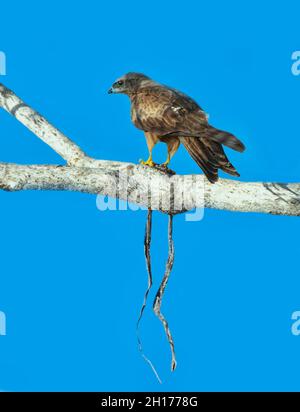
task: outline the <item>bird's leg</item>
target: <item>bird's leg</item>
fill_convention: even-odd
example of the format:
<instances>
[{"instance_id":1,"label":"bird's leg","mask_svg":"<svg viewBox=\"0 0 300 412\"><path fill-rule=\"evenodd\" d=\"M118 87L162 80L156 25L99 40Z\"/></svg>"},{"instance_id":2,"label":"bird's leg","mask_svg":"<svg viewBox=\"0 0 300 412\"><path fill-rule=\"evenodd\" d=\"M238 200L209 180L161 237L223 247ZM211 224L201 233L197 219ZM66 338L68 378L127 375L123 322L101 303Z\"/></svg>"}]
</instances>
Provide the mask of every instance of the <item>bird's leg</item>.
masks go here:
<instances>
[{"instance_id":1,"label":"bird's leg","mask_svg":"<svg viewBox=\"0 0 300 412\"><path fill-rule=\"evenodd\" d=\"M152 151L155 145L158 141L158 137L154 134L149 132L145 132L146 140L149 152L149 157L146 161L140 160L140 164L145 165L150 167L154 167L156 164L153 162L152 157Z\"/></svg>"},{"instance_id":2,"label":"bird's leg","mask_svg":"<svg viewBox=\"0 0 300 412\"><path fill-rule=\"evenodd\" d=\"M164 163L163 162L161 166L166 168L167 170L168 168L168 166L172 158L178 149L180 142L178 138L174 137L171 137L166 140L166 141L168 153L166 161Z\"/></svg>"},{"instance_id":3,"label":"bird's leg","mask_svg":"<svg viewBox=\"0 0 300 412\"><path fill-rule=\"evenodd\" d=\"M171 156L169 151L168 149L168 153L167 158L165 162L160 165L167 168L168 168L169 162L170 164Z\"/></svg>"}]
</instances>

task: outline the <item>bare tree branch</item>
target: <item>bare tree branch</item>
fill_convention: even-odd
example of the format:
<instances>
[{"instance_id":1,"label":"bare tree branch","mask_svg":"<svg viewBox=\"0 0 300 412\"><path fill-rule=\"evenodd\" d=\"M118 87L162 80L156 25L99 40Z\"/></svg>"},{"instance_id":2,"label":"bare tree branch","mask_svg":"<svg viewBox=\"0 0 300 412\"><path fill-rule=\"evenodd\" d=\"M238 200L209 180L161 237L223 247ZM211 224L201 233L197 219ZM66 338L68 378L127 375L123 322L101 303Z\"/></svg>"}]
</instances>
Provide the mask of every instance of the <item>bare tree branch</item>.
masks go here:
<instances>
[{"instance_id":1,"label":"bare tree branch","mask_svg":"<svg viewBox=\"0 0 300 412\"><path fill-rule=\"evenodd\" d=\"M175 175L171 177L147 167L120 163L119 170L115 162L113 168L91 168L70 166L24 165L0 163L0 189L9 191L32 190L54 190L75 191L96 194L106 195L128 201L139 205L168 213L178 213L197 208L205 207L226 210L246 212L256 212L296 216L300 216L300 184L248 183L224 179L211 185L203 175ZM182 199L184 204L179 204ZM178 195L178 202L175 201Z\"/></svg>"},{"instance_id":2,"label":"bare tree branch","mask_svg":"<svg viewBox=\"0 0 300 412\"><path fill-rule=\"evenodd\" d=\"M0 83L0 106L12 115L48 145L64 159L70 164L80 164L80 161L87 159L86 154L74 143L53 126L42 116L25 103L10 90Z\"/></svg>"},{"instance_id":3,"label":"bare tree branch","mask_svg":"<svg viewBox=\"0 0 300 412\"><path fill-rule=\"evenodd\" d=\"M235 180L221 179L216 184L210 184L203 175L178 175L170 176L160 171L143 166L128 163L93 159L85 154L79 147L20 99L11 91L4 86L0 84L0 106L14 116L67 161L67 166L43 165L20 165L8 163L0 163L0 189L9 191L32 190L64 190L106 195L128 201L144 207L168 213L180 213L196 208L204 207L224 210L267 213L281 215L300 216L300 183L292 183L288 184L278 183L243 182Z\"/></svg>"}]
</instances>

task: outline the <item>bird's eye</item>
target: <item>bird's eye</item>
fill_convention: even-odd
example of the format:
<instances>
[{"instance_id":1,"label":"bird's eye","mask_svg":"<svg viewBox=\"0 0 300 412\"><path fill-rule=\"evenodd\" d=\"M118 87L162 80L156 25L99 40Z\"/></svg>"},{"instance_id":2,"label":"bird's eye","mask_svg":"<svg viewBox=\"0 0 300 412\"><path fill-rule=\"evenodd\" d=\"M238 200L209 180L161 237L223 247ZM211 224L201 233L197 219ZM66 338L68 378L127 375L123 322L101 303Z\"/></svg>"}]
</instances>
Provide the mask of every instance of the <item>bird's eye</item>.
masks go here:
<instances>
[{"instance_id":1,"label":"bird's eye","mask_svg":"<svg viewBox=\"0 0 300 412\"><path fill-rule=\"evenodd\" d=\"M118 86L122 86L124 82L121 80L120 79L117 83Z\"/></svg>"}]
</instances>

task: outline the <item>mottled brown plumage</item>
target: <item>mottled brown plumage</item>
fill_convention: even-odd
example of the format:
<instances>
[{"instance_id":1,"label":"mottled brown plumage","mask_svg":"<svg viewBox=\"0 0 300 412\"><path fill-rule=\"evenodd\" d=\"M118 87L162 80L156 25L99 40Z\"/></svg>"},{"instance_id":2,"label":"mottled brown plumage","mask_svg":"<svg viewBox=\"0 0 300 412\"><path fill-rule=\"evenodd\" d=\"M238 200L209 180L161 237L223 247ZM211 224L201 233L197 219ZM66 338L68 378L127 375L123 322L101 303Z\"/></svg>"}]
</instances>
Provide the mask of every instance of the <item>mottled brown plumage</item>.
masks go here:
<instances>
[{"instance_id":1,"label":"mottled brown plumage","mask_svg":"<svg viewBox=\"0 0 300 412\"><path fill-rule=\"evenodd\" d=\"M208 123L207 116L200 106L191 98L178 90L162 85L139 73L129 73L115 81L109 93L123 93L128 95L131 101L131 119L135 126L145 132L150 157L144 164L153 166L152 155L152 149L157 142L162 141L168 145L168 158L165 163L166 167L181 143L204 172L211 183L218 181L218 168L234 176L240 175L229 161L222 147L224 145L242 153L245 148L243 143L230 133L216 129Z\"/></svg>"}]
</instances>

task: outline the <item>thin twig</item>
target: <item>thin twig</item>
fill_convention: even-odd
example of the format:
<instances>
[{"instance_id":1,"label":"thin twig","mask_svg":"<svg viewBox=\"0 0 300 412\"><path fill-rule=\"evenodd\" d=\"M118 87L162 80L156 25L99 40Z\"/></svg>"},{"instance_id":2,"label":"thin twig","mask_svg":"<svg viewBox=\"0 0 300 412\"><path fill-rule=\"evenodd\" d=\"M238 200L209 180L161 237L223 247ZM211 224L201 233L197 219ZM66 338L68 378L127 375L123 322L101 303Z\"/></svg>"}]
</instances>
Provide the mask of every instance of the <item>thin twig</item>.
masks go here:
<instances>
[{"instance_id":1,"label":"thin twig","mask_svg":"<svg viewBox=\"0 0 300 412\"><path fill-rule=\"evenodd\" d=\"M147 216L147 220L145 229L144 248L145 256L146 260L146 264L148 276L148 286L144 296L144 299L143 304L141 308L139 317L137 323L137 330L139 329L139 325L145 308L147 303L147 298L149 293L152 286L153 280L151 264L151 260L150 249L151 243L152 221L152 210L149 209L148 212Z\"/></svg>"},{"instance_id":2,"label":"thin twig","mask_svg":"<svg viewBox=\"0 0 300 412\"><path fill-rule=\"evenodd\" d=\"M152 286L153 281L151 263L151 258L150 251L151 243L152 221L152 210L148 209L147 219L146 224L145 230L144 247L148 277L148 286L144 296L144 300L142 305L136 327L138 346L140 352L145 361L149 364L156 377L161 384L162 382L153 364L149 358L144 354L142 343L140 336L139 329L140 322L142 318L144 310L145 310L149 293Z\"/></svg>"},{"instance_id":3,"label":"thin twig","mask_svg":"<svg viewBox=\"0 0 300 412\"><path fill-rule=\"evenodd\" d=\"M172 357L171 366L171 370L174 371L177 364L175 354L175 350L174 343L170 329L167 321L164 316L161 312L161 307L163 295L168 282L171 271L173 266L174 260L174 253L173 230L173 215L169 214L168 233L168 243L169 247L168 256L165 273L153 303L153 308L156 315L160 320L162 322L165 332L167 336L171 351Z\"/></svg>"}]
</instances>

